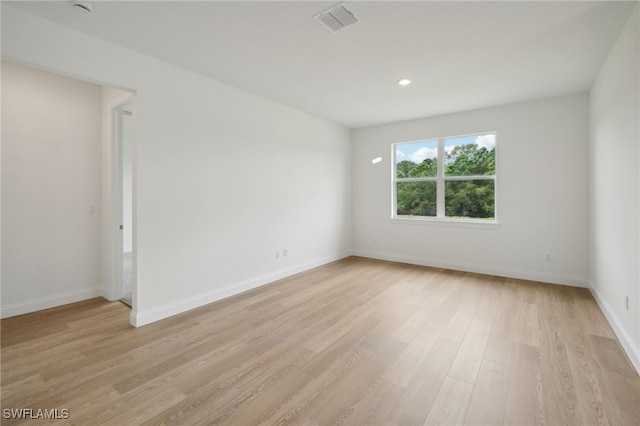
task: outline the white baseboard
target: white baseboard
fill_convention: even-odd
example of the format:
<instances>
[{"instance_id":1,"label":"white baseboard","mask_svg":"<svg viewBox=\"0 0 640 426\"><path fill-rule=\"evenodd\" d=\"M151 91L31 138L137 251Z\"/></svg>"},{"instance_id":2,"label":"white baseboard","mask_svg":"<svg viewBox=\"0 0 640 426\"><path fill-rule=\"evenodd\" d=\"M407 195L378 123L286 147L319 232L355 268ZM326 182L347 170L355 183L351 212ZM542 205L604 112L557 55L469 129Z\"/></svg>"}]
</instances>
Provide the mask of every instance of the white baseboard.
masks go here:
<instances>
[{"instance_id":1,"label":"white baseboard","mask_svg":"<svg viewBox=\"0 0 640 426\"><path fill-rule=\"evenodd\" d=\"M6 305L3 305L0 310L0 318L7 318L19 315L35 312L40 310L47 309L85 300L97 297L105 297L106 293L104 289L99 287L94 287L83 289L40 298Z\"/></svg>"},{"instance_id":2,"label":"white baseboard","mask_svg":"<svg viewBox=\"0 0 640 426\"><path fill-rule=\"evenodd\" d=\"M307 270L316 267L350 256L350 252L344 252L337 255L327 257L303 264L247 280L232 284L216 290L195 296L187 298L168 304L136 313L132 311L130 319L131 324L136 327L140 327L178 314L209 304L270 283Z\"/></svg>"},{"instance_id":3,"label":"white baseboard","mask_svg":"<svg viewBox=\"0 0 640 426\"><path fill-rule=\"evenodd\" d=\"M362 250L354 250L351 255L370 258L439 268L490 275L527 280L586 288L590 286L587 278L567 275L551 274L543 272L513 269L501 267L442 261L370 251Z\"/></svg>"},{"instance_id":4,"label":"white baseboard","mask_svg":"<svg viewBox=\"0 0 640 426\"><path fill-rule=\"evenodd\" d=\"M615 313L605 301L599 295L593 286L590 286L590 290L592 294L614 331L629 359L639 375L640 375L640 348L635 344L618 319L617 315Z\"/></svg>"}]
</instances>

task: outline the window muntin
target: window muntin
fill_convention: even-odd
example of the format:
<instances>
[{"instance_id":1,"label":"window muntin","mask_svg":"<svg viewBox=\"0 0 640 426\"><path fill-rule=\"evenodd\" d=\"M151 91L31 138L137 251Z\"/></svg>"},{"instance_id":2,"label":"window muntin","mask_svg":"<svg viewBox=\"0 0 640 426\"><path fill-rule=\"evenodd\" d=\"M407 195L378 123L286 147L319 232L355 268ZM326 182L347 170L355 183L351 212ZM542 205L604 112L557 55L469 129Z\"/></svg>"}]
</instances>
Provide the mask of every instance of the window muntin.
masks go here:
<instances>
[{"instance_id":1,"label":"window muntin","mask_svg":"<svg viewBox=\"0 0 640 426\"><path fill-rule=\"evenodd\" d=\"M397 218L451 219L474 220L495 220L495 149L496 133L484 133L466 136L449 137L423 141L399 143L393 145L393 204L392 217Z\"/></svg>"}]
</instances>

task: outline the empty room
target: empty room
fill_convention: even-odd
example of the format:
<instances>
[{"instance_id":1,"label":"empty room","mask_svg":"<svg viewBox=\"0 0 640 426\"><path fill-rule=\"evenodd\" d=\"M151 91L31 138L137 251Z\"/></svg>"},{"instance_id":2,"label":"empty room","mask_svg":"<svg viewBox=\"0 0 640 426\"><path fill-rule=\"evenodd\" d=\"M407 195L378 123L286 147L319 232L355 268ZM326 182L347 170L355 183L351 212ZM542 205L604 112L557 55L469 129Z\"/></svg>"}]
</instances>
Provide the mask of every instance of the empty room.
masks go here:
<instances>
[{"instance_id":1,"label":"empty room","mask_svg":"<svg viewBox=\"0 0 640 426\"><path fill-rule=\"evenodd\" d=\"M640 425L640 3L629 1L1 1L1 424L154 425L224 424L229 425Z\"/></svg>"}]
</instances>

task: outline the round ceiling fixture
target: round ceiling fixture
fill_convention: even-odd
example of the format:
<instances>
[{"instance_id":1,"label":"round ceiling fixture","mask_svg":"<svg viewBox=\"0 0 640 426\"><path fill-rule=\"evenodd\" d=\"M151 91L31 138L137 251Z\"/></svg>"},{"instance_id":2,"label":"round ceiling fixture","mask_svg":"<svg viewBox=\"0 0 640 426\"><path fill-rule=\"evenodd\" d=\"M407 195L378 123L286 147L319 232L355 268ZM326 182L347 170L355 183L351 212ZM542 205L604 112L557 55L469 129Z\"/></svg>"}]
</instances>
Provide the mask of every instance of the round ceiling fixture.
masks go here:
<instances>
[{"instance_id":1,"label":"round ceiling fixture","mask_svg":"<svg viewBox=\"0 0 640 426\"><path fill-rule=\"evenodd\" d=\"M73 2L72 3L72 7L76 10L88 14L92 13L92 6L90 3L81 1L75 1Z\"/></svg>"},{"instance_id":2,"label":"round ceiling fixture","mask_svg":"<svg viewBox=\"0 0 640 426\"><path fill-rule=\"evenodd\" d=\"M398 85L403 86L409 86L407 85L411 84L412 80L408 79L405 78L398 81Z\"/></svg>"}]
</instances>

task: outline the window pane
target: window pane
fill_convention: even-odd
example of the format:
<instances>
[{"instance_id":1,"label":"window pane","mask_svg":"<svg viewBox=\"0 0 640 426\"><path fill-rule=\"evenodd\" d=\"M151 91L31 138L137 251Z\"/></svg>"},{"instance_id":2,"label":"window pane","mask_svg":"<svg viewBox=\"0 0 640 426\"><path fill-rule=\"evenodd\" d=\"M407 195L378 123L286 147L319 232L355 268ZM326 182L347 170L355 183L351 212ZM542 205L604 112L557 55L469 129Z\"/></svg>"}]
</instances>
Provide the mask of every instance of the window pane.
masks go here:
<instances>
[{"instance_id":1,"label":"window pane","mask_svg":"<svg viewBox=\"0 0 640 426\"><path fill-rule=\"evenodd\" d=\"M404 143L395 145L396 153L396 178L402 178L425 177L435 177L437 174L437 161L438 141L422 141L420 142Z\"/></svg>"},{"instance_id":2,"label":"window pane","mask_svg":"<svg viewBox=\"0 0 640 426\"><path fill-rule=\"evenodd\" d=\"M436 181L429 181L427 182L397 182L397 215L422 216L436 216L437 212Z\"/></svg>"},{"instance_id":3,"label":"window pane","mask_svg":"<svg viewBox=\"0 0 640 426\"><path fill-rule=\"evenodd\" d=\"M495 217L494 206L494 198L495 182L492 178L487 180L449 181L445 181L445 215L448 217L473 218L484 218L491 219Z\"/></svg>"},{"instance_id":4,"label":"window pane","mask_svg":"<svg viewBox=\"0 0 640 426\"><path fill-rule=\"evenodd\" d=\"M495 134L480 135L452 138L445 139L445 156L444 160L445 166L445 176L495 175Z\"/></svg>"}]
</instances>

